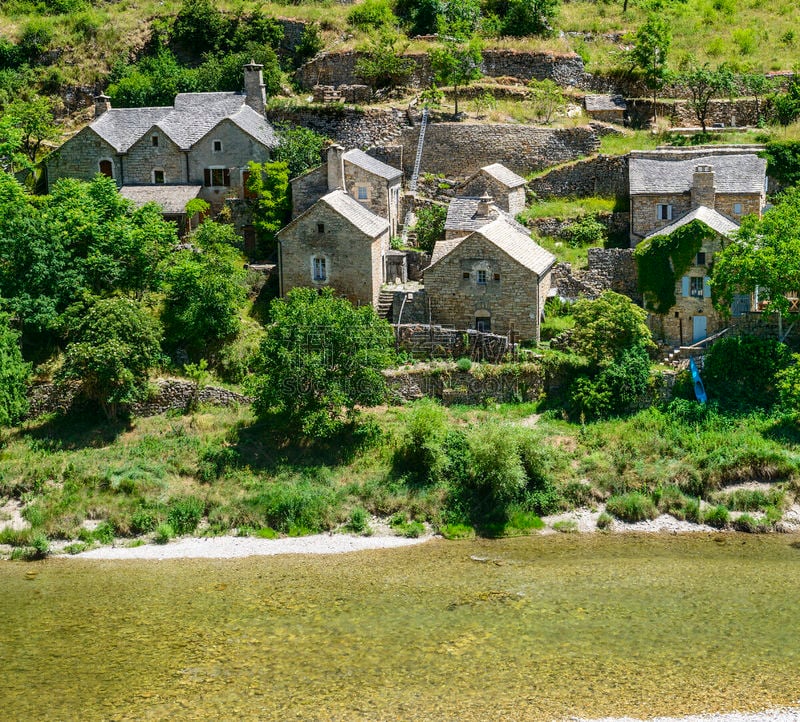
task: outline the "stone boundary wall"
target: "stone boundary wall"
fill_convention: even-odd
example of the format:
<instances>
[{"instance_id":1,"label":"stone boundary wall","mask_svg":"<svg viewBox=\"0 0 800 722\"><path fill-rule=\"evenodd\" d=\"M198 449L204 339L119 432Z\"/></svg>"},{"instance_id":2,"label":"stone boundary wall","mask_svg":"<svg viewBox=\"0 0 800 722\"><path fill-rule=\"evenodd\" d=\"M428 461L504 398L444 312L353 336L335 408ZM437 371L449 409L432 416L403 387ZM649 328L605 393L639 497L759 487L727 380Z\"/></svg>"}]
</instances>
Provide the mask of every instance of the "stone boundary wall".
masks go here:
<instances>
[{"instance_id":1,"label":"stone boundary wall","mask_svg":"<svg viewBox=\"0 0 800 722\"><path fill-rule=\"evenodd\" d=\"M583 60L576 54L563 54L548 52L535 52L503 50L484 50L481 69L487 77L512 77L523 81L551 79L560 85L582 87L586 82ZM302 89L310 90L316 85L338 85L364 82L355 72L356 63L362 54L357 51L323 53L304 64L295 73L295 79ZM404 56L414 61L415 67L409 80L409 86L423 89L431 84L433 76L429 56L425 53L409 53Z\"/></svg>"},{"instance_id":2,"label":"stone boundary wall","mask_svg":"<svg viewBox=\"0 0 800 722\"><path fill-rule=\"evenodd\" d=\"M609 290L622 294L641 304L642 298L638 285L638 274L633 254L634 249L626 248L589 248L588 253L588 269L573 271L569 263L557 263L551 272L552 286L557 288L559 297L573 300L581 297L594 298Z\"/></svg>"},{"instance_id":3,"label":"stone boundary wall","mask_svg":"<svg viewBox=\"0 0 800 722\"><path fill-rule=\"evenodd\" d=\"M569 128L547 128L518 124L476 124L447 122L430 124L427 128L421 163L421 172L466 177L483 166L498 162L521 175L596 152L600 142L596 130L588 125ZM408 177L412 173L420 127L404 127L401 132L399 141L404 145L404 171Z\"/></svg>"},{"instance_id":4,"label":"stone boundary wall","mask_svg":"<svg viewBox=\"0 0 800 722\"><path fill-rule=\"evenodd\" d=\"M528 188L535 196L544 199L555 197L571 197L578 198L600 196L622 198L627 199L629 194L629 173L628 156L599 155L592 158L577 161L568 165L551 170L544 174L529 181Z\"/></svg>"},{"instance_id":5,"label":"stone boundary wall","mask_svg":"<svg viewBox=\"0 0 800 722\"><path fill-rule=\"evenodd\" d=\"M129 405L132 416L143 417L158 415L170 410L183 410L187 408L194 394L194 383L177 379L159 379L153 383L159 392L152 398ZM30 407L26 418L35 418L45 413L66 413L84 405L78 396L79 385L75 384L67 387L60 387L50 383L33 385L29 392L29 401ZM200 391L199 398L201 403L223 406L252 403L250 398L221 387L207 386Z\"/></svg>"},{"instance_id":6,"label":"stone boundary wall","mask_svg":"<svg viewBox=\"0 0 800 722\"><path fill-rule=\"evenodd\" d=\"M475 361L487 361L496 363L504 360L507 355L516 353L516 344L509 343L508 336L480 332L472 329L463 330L422 323L394 325L397 347L413 355L430 358L456 358L467 357Z\"/></svg>"},{"instance_id":7,"label":"stone boundary wall","mask_svg":"<svg viewBox=\"0 0 800 722\"><path fill-rule=\"evenodd\" d=\"M710 101L707 118L707 127L722 123L725 127L756 126L759 120L756 112L756 101L751 98L738 98L733 100L725 99L714 99ZM658 117L668 118L674 127L699 127L700 124L688 100L666 100L657 102L656 107ZM645 98L628 99L628 116L633 127L645 127L650 121L653 115L653 101ZM759 107L763 115L764 102L762 100Z\"/></svg>"},{"instance_id":8,"label":"stone boundary wall","mask_svg":"<svg viewBox=\"0 0 800 722\"><path fill-rule=\"evenodd\" d=\"M575 218L564 219L552 217L527 219L526 225L540 235L558 238L562 238L566 235L566 231L575 223ZM623 237L628 238L630 223L630 214L626 212L600 212L592 215L599 223L603 224L611 237Z\"/></svg>"}]
</instances>

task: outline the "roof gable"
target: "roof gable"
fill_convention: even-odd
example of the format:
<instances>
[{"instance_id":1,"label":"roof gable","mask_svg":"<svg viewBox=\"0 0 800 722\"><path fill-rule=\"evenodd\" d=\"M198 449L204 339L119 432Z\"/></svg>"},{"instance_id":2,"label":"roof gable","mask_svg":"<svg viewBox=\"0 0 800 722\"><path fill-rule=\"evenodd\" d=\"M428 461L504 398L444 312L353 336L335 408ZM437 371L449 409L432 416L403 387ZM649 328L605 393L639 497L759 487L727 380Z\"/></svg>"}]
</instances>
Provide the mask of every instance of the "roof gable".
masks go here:
<instances>
[{"instance_id":1,"label":"roof gable","mask_svg":"<svg viewBox=\"0 0 800 722\"><path fill-rule=\"evenodd\" d=\"M342 190L335 190L322 197L310 207L279 231L277 235L281 237L296 226L303 219L316 216L322 209L329 209L349 222L354 228L370 238L375 239L389 231L389 224L387 220L380 217L370 211L356 201Z\"/></svg>"},{"instance_id":2,"label":"roof gable","mask_svg":"<svg viewBox=\"0 0 800 722\"><path fill-rule=\"evenodd\" d=\"M657 236L669 235L679 228L697 219L712 230L721 235L728 237L740 227L740 226L715 210L704 206L699 206L672 223L647 235L646 238L651 238Z\"/></svg>"},{"instance_id":3,"label":"roof gable","mask_svg":"<svg viewBox=\"0 0 800 722\"><path fill-rule=\"evenodd\" d=\"M511 215L494 203L490 204L488 216L478 215L478 208L481 198L462 196L453 198L449 203L445 226L445 231L463 231L468 232L476 230L498 219L502 219L521 233L529 237L529 231Z\"/></svg>"},{"instance_id":4,"label":"roof gable","mask_svg":"<svg viewBox=\"0 0 800 722\"><path fill-rule=\"evenodd\" d=\"M342 157L345 162L356 166L374 175L381 177L388 181L396 180L402 177L402 171L382 162L359 149L352 149L344 153Z\"/></svg>"},{"instance_id":5,"label":"roof gable","mask_svg":"<svg viewBox=\"0 0 800 722\"><path fill-rule=\"evenodd\" d=\"M526 184L526 180L503 165L499 163L495 163L481 168L475 175L483 174L489 176L509 188L517 188Z\"/></svg>"}]
</instances>

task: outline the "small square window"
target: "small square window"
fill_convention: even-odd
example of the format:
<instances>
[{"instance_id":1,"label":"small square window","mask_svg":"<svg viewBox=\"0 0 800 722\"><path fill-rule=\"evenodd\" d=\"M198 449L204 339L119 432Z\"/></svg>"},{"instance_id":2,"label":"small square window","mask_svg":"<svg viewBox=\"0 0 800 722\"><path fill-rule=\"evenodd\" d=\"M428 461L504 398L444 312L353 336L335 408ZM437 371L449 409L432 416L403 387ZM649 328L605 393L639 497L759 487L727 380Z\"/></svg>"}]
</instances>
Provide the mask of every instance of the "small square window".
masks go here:
<instances>
[{"instance_id":1,"label":"small square window","mask_svg":"<svg viewBox=\"0 0 800 722\"><path fill-rule=\"evenodd\" d=\"M158 147L159 145L159 138L157 135L153 135L152 137L151 135L151 143L153 147Z\"/></svg>"},{"instance_id":2,"label":"small square window","mask_svg":"<svg viewBox=\"0 0 800 722\"><path fill-rule=\"evenodd\" d=\"M494 279L494 281L499 282L500 280L500 275L499 273L495 273L493 277Z\"/></svg>"},{"instance_id":3,"label":"small square window","mask_svg":"<svg viewBox=\"0 0 800 722\"><path fill-rule=\"evenodd\" d=\"M695 265L702 266L706 265L706 253L704 252L698 252L697 257L696 255Z\"/></svg>"},{"instance_id":4,"label":"small square window","mask_svg":"<svg viewBox=\"0 0 800 722\"><path fill-rule=\"evenodd\" d=\"M487 272L484 270L477 270L477 283L480 285L485 285L487 282Z\"/></svg>"},{"instance_id":5,"label":"small square window","mask_svg":"<svg viewBox=\"0 0 800 722\"><path fill-rule=\"evenodd\" d=\"M318 223L317 226L317 230L319 234L324 234L325 230L325 228L324 223Z\"/></svg>"},{"instance_id":6,"label":"small square window","mask_svg":"<svg viewBox=\"0 0 800 722\"><path fill-rule=\"evenodd\" d=\"M658 204L657 209L657 220L672 220L672 204Z\"/></svg>"},{"instance_id":7,"label":"small square window","mask_svg":"<svg viewBox=\"0 0 800 722\"><path fill-rule=\"evenodd\" d=\"M367 188L363 186L358 186L357 191L357 199L361 201L363 200L367 200L368 198Z\"/></svg>"},{"instance_id":8,"label":"small square window","mask_svg":"<svg viewBox=\"0 0 800 722\"><path fill-rule=\"evenodd\" d=\"M156 184L165 184L165 175L163 170L153 170L153 182Z\"/></svg>"},{"instance_id":9,"label":"small square window","mask_svg":"<svg viewBox=\"0 0 800 722\"><path fill-rule=\"evenodd\" d=\"M733 207L733 214L736 215L741 215L742 213L742 204L740 203L735 203Z\"/></svg>"},{"instance_id":10,"label":"small square window","mask_svg":"<svg viewBox=\"0 0 800 722\"><path fill-rule=\"evenodd\" d=\"M221 152L222 150L222 142L219 140L214 140L212 145L213 149L213 152Z\"/></svg>"},{"instance_id":11,"label":"small square window","mask_svg":"<svg viewBox=\"0 0 800 722\"><path fill-rule=\"evenodd\" d=\"M468 272L463 272L463 279L469 279L470 277L470 273Z\"/></svg>"}]
</instances>

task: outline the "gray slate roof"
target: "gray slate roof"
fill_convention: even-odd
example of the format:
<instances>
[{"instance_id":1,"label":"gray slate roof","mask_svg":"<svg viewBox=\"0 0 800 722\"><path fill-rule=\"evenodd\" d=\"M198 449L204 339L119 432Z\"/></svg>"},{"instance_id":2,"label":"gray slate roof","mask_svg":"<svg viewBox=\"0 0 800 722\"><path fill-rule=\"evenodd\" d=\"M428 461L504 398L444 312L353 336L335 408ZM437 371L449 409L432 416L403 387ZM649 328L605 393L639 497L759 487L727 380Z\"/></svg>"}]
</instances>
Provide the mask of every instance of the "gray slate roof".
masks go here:
<instances>
[{"instance_id":1,"label":"gray slate roof","mask_svg":"<svg viewBox=\"0 0 800 722\"><path fill-rule=\"evenodd\" d=\"M627 106L624 97L617 95L587 95L585 98L585 107L587 111L595 111L626 110Z\"/></svg>"},{"instance_id":2,"label":"gray slate roof","mask_svg":"<svg viewBox=\"0 0 800 722\"><path fill-rule=\"evenodd\" d=\"M718 212L705 206L701 206L691 211L669 225L657 230L645 237L650 238L656 236L668 235L677 229L695 220L699 220L707 226L721 235L729 237L735 231L739 228L739 225Z\"/></svg>"},{"instance_id":3,"label":"gray slate roof","mask_svg":"<svg viewBox=\"0 0 800 722\"><path fill-rule=\"evenodd\" d=\"M156 125L183 150L189 149L222 121L227 118L263 145L274 148L277 144L277 138L273 129L265 118L245 104L246 97L243 93L222 92L218 93L187 93L177 94L173 107L137 108L112 108L104 113L89 126L119 152L125 152L149 130Z\"/></svg>"},{"instance_id":4,"label":"gray slate roof","mask_svg":"<svg viewBox=\"0 0 800 722\"><path fill-rule=\"evenodd\" d=\"M318 202L327 204L332 209L348 220L363 233L374 239L389 229L388 221L378 216L363 206L342 190L334 190L321 198Z\"/></svg>"},{"instance_id":5,"label":"gray slate roof","mask_svg":"<svg viewBox=\"0 0 800 722\"><path fill-rule=\"evenodd\" d=\"M149 202L154 202L161 206L164 214L177 215L185 213L186 204L191 200L197 197L203 186L191 185L143 185L141 186L122 186L119 190L119 194L133 202L138 208Z\"/></svg>"},{"instance_id":6,"label":"gray slate roof","mask_svg":"<svg viewBox=\"0 0 800 722\"><path fill-rule=\"evenodd\" d=\"M511 215L493 203L490 206L489 217L477 215L480 198L463 196L453 198L449 203L445 226L445 231L475 231L500 217L520 232L529 237L529 231Z\"/></svg>"},{"instance_id":7,"label":"gray slate roof","mask_svg":"<svg viewBox=\"0 0 800 722\"><path fill-rule=\"evenodd\" d=\"M629 162L630 195L642 194L681 193L691 191L693 173L697 165L712 165L715 175L715 187L717 193L737 193L754 194L763 192L765 183L766 161L754 154L733 154L729 155L713 155L682 160L673 160L630 157Z\"/></svg>"},{"instance_id":8,"label":"gray slate roof","mask_svg":"<svg viewBox=\"0 0 800 722\"><path fill-rule=\"evenodd\" d=\"M343 154L343 160L363 169L373 174L390 181L402 177L402 171L386 164L381 161L370 156L360 149L351 149Z\"/></svg>"},{"instance_id":9,"label":"gray slate roof","mask_svg":"<svg viewBox=\"0 0 800 722\"><path fill-rule=\"evenodd\" d=\"M478 173L482 172L491 176L509 188L514 188L525 185L526 180L501 164L495 163L481 168Z\"/></svg>"},{"instance_id":10,"label":"gray slate roof","mask_svg":"<svg viewBox=\"0 0 800 722\"><path fill-rule=\"evenodd\" d=\"M540 277L550 269L556 261L556 257L540 246L528 235L523 233L503 219L498 219L484 226L465 238L448 241L437 241L430 267L451 253L467 239L477 235L485 239L515 260L536 274Z\"/></svg>"}]
</instances>

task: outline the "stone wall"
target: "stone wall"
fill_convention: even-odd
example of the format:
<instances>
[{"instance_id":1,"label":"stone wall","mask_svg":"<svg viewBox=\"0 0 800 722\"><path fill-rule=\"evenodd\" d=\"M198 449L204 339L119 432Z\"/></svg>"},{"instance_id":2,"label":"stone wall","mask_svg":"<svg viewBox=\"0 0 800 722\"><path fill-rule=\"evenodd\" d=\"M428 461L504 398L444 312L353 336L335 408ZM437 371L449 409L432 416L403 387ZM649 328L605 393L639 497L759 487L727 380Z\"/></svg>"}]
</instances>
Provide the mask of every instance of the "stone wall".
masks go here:
<instances>
[{"instance_id":1,"label":"stone wall","mask_svg":"<svg viewBox=\"0 0 800 722\"><path fill-rule=\"evenodd\" d=\"M581 297L596 298L604 292L610 290L627 296L637 303L641 303L642 299L638 284L638 275L632 249L626 248L589 248L588 253L588 269L573 271L570 263L557 263L551 273L553 286L557 288L559 297L573 300Z\"/></svg>"},{"instance_id":2,"label":"stone wall","mask_svg":"<svg viewBox=\"0 0 800 722\"><path fill-rule=\"evenodd\" d=\"M396 324L395 331L397 348L419 357L430 358L458 358L467 357L475 361L485 360L496 363L504 360L508 354L516 354L517 346L509 342L509 338L503 335L479 332L473 329L458 329L422 323Z\"/></svg>"},{"instance_id":3,"label":"stone wall","mask_svg":"<svg viewBox=\"0 0 800 722\"><path fill-rule=\"evenodd\" d=\"M550 79L561 85L582 86L585 82L584 64L579 55L570 53L562 54L547 52L532 52L505 50L484 50L481 68L484 74L490 77L513 77L524 81ZM355 72L355 66L361 54L356 51L322 53L300 67L295 74L295 79L303 89L310 90L316 85L338 85L364 82ZM422 88L429 86L433 77L429 56L425 53L410 53L404 56L414 61L414 69L408 81L411 87Z\"/></svg>"},{"instance_id":4,"label":"stone wall","mask_svg":"<svg viewBox=\"0 0 800 722\"><path fill-rule=\"evenodd\" d=\"M539 235L560 238L564 238L568 230L575 222L575 218L564 219L551 217L528 219L525 224ZM600 212L592 216L605 227L610 238L623 238L627 240L630 226L630 214L626 212Z\"/></svg>"},{"instance_id":5,"label":"stone wall","mask_svg":"<svg viewBox=\"0 0 800 722\"><path fill-rule=\"evenodd\" d=\"M192 382L176 379L157 379L154 384L158 392L152 397L142 402L133 403L130 407L131 415L140 417L157 415L170 410L182 410L187 408L194 395L195 386ZM78 404L83 405L78 394L80 385L76 384L65 387L57 386L51 383L33 385L29 392L29 406L28 418L35 418L46 413L66 413L75 409ZM252 403L250 398L221 387L207 386L200 391L199 398L201 403L223 406Z\"/></svg>"},{"instance_id":6,"label":"stone wall","mask_svg":"<svg viewBox=\"0 0 800 722\"><path fill-rule=\"evenodd\" d=\"M627 198L629 193L628 156L617 156L599 155L592 158L577 161L561 167L555 168L540 176L529 181L528 188L536 196L543 199L554 197L573 197L577 198L597 196Z\"/></svg>"},{"instance_id":7,"label":"stone wall","mask_svg":"<svg viewBox=\"0 0 800 722\"><path fill-rule=\"evenodd\" d=\"M721 123L726 127L753 126L758 123L755 100L751 98L739 98L734 100L726 99L715 99L710 101L706 123L708 127ZM699 127L700 124L688 100L678 99L659 101L656 105L657 117L668 118L674 127ZM635 127L645 127L653 117L653 101L645 98L628 100L628 116L631 124ZM763 100L759 109L762 116L764 105Z\"/></svg>"},{"instance_id":8,"label":"stone wall","mask_svg":"<svg viewBox=\"0 0 800 722\"><path fill-rule=\"evenodd\" d=\"M427 128L421 163L421 172L466 177L486 165L499 162L521 176L557 163L565 162L596 152L599 146L599 139L596 130L589 126L579 126L572 128L545 128L519 124L477 124L449 123L431 123ZM419 127L403 127L399 140L405 148L403 169L407 176L411 175L419 134Z\"/></svg>"}]
</instances>

